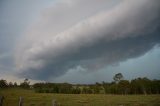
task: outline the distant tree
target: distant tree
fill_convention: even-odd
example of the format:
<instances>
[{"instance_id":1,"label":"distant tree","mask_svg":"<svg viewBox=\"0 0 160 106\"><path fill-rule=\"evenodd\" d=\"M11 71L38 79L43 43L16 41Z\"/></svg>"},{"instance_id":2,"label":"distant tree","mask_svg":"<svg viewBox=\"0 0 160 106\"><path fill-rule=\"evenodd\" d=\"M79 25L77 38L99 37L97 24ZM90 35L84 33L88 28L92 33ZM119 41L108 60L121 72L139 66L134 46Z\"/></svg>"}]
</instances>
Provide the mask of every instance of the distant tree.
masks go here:
<instances>
[{"instance_id":1,"label":"distant tree","mask_svg":"<svg viewBox=\"0 0 160 106\"><path fill-rule=\"evenodd\" d=\"M97 94L100 93L100 89L101 90L103 85L97 82L93 85L89 85L91 86L88 88L92 89L93 93Z\"/></svg>"},{"instance_id":2,"label":"distant tree","mask_svg":"<svg viewBox=\"0 0 160 106\"><path fill-rule=\"evenodd\" d=\"M82 91L83 94L92 94L93 93L91 88L90 88L87 86L83 86Z\"/></svg>"},{"instance_id":3,"label":"distant tree","mask_svg":"<svg viewBox=\"0 0 160 106\"><path fill-rule=\"evenodd\" d=\"M101 84L97 82L94 84L97 86L101 86Z\"/></svg>"},{"instance_id":4,"label":"distant tree","mask_svg":"<svg viewBox=\"0 0 160 106\"><path fill-rule=\"evenodd\" d=\"M118 89L120 94L128 94L130 89L130 84L128 80L121 80L118 84Z\"/></svg>"},{"instance_id":5,"label":"distant tree","mask_svg":"<svg viewBox=\"0 0 160 106\"><path fill-rule=\"evenodd\" d=\"M74 87L76 88L72 88L72 94L80 94L81 93L81 89L78 87Z\"/></svg>"},{"instance_id":6,"label":"distant tree","mask_svg":"<svg viewBox=\"0 0 160 106\"><path fill-rule=\"evenodd\" d=\"M7 88L8 86L7 81L2 79L0 81L0 88Z\"/></svg>"},{"instance_id":7,"label":"distant tree","mask_svg":"<svg viewBox=\"0 0 160 106\"><path fill-rule=\"evenodd\" d=\"M55 85L52 90L53 90L53 93L59 93L59 87L56 85Z\"/></svg>"},{"instance_id":8,"label":"distant tree","mask_svg":"<svg viewBox=\"0 0 160 106\"><path fill-rule=\"evenodd\" d=\"M140 89L137 79L135 79L131 80L131 84L130 82L131 86L130 88L131 90L131 94L139 94Z\"/></svg>"},{"instance_id":9,"label":"distant tree","mask_svg":"<svg viewBox=\"0 0 160 106\"><path fill-rule=\"evenodd\" d=\"M9 82L8 86L11 87L13 87L13 83L11 82Z\"/></svg>"},{"instance_id":10,"label":"distant tree","mask_svg":"<svg viewBox=\"0 0 160 106\"><path fill-rule=\"evenodd\" d=\"M151 94L152 92L152 87L153 81L149 80L149 79L145 77L143 78L138 78L131 81L131 92L135 94L138 94L136 93L141 94ZM154 91L156 87L155 87L153 91Z\"/></svg>"},{"instance_id":11,"label":"distant tree","mask_svg":"<svg viewBox=\"0 0 160 106\"><path fill-rule=\"evenodd\" d=\"M107 93L110 93L109 90L110 83L107 83L103 81L102 83L103 89L104 87L104 91L107 95Z\"/></svg>"},{"instance_id":12,"label":"distant tree","mask_svg":"<svg viewBox=\"0 0 160 106\"><path fill-rule=\"evenodd\" d=\"M29 86L30 82L28 79L25 79L23 83L20 83L20 87L25 88L30 88L30 84Z\"/></svg>"},{"instance_id":13,"label":"distant tree","mask_svg":"<svg viewBox=\"0 0 160 106\"><path fill-rule=\"evenodd\" d=\"M63 84L59 84L59 92L62 93L68 94L72 92L71 89L72 91L72 85L67 83L61 83Z\"/></svg>"},{"instance_id":14,"label":"distant tree","mask_svg":"<svg viewBox=\"0 0 160 106\"><path fill-rule=\"evenodd\" d=\"M154 94L160 94L160 80L153 80L151 84L151 92Z\"/></svg>"},{"instance_id":15,"label":"distant tree","mask_svg":"<svg viewBox=\"0 0 160 106\"><path fill-rule=\"evenodd\" d=\"M109 90L108 88L110 94L118 94L118 85L114 83L113 83L109 86Z\"/></svg>"},{"instance_id":16,"label":"distant tree","mask_svg":"<svg viewBox=\"0 0 160 106\"><path fill-rule=\"evenodd\" d=\"M119 74L115 74L115 76L113 78L116 83L118 83L121 79L122 81L123 77L122 73L117 73Z\"/></svg>"},{"instance_id":17,"label":"distant tree","mask_svg":"<svg viewBox=\"0 0 160 106\"><path fill-rule=\"evenodd\" d=\"M150 84L150 80L147 78L138 78L138 82L143 93L144 95L145 93L145 95L149 93L149 89L148 91L149 87L148 85Z\"/></svg>"},{"instance_id":18,"label":"distant tree","mask_svg":"<svg viewBox=\"0 0 160 106\"><path fill-rule=\"evenodd\" d=\"M13 86L16 87L18 86L16 82L15 81Z\"/></svg>"}]
</instances>

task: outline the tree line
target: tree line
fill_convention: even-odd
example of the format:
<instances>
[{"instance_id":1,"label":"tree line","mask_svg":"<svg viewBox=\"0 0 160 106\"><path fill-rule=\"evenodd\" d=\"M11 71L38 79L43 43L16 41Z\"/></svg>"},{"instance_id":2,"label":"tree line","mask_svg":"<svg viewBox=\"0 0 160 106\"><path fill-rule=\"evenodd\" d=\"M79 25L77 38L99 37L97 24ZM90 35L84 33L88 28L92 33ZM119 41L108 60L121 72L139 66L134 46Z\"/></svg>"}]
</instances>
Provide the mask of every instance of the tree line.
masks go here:
<instances>
[{"instance_id":1,"label":"tree line","mask_svg":"<svg viewBox=\"0 0 160 106\"><path fill-rule=\"evenodd\" d=\"M126 80L124 80L123 76L120 72L113 77L114 82L104 82L104 81L101 83L96 82L95 84L78 84L60 83L48 83L50 82L42 83L36 83L32 85L30 85L30 83L28 79L25 79L24 82L20 83L20 85L17 85L16 81L14 84L10 82L8 84L6 80L0 80L0 88L9 88L18 87L28 89L33 89L35 92L40 93L54 93L73 94L105 94L125 94L123 95L130 94L160 94L160 80L151 80L145 77L143 78L137 78L130 81Z\"/></svg>"},{"instance_id":2,"label":"tree line","mask_svg":"<svg viewBox=\"0 0 160 106\"><path fill-rule=\"evenodd\" d=\"M17 87L21 88L30 89L32 85L30 85L30 81L27 79L23 79L25 80L21 83L20 84L19 86L17 83L17 82L12 83L14 82L7 82L6 80L2 79L0 81L0 89L11 88L19 88Z\"/></svg>"}]
</instances>

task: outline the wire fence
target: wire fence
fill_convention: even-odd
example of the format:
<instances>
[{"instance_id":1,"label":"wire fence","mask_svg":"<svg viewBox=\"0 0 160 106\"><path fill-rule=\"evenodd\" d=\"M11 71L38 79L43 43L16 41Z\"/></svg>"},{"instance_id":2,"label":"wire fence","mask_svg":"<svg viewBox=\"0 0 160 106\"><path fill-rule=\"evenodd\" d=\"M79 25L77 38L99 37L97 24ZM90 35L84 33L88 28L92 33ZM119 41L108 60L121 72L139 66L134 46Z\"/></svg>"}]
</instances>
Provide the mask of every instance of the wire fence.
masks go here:
<instances>
[{"instance_id":1,"label":"wire fence","mask_svg":"<svg viewBox=\"0 0 160 106\"><path fill-rule=\"evenodd\" d=\"M24 98L21 96L20 95L19 100L18 106L24 106ZM51 106L61 106L60 103L59 103L54 99L52 99L51 104ZM4 106L4 103L3 105L5 98L4 96L0 96L0 106Z\"/></svg>"}]
</instances>

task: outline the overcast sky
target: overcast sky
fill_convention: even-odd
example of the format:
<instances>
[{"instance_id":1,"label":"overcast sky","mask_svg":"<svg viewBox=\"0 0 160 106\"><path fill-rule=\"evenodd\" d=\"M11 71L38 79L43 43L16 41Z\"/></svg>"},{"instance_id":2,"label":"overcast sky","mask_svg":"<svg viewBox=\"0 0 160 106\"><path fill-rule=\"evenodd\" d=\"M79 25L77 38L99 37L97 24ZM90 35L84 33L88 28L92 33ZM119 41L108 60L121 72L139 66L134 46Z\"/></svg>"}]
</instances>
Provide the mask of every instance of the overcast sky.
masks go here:
<instances>
[{"instance_id":1,"label":"overcast sky","mask_svg":"<svg viewBox=\"0 0 160 106\"><path fill-rule=\"evenodd\" d=\"M76 83L92 83L104 81L108 82L113 80L112 78L115 73L122 73L125 79L132 79L138 77L147 77L151 79L159 79L160 77L160 22L160 0L1 0L0 3L0 73L0 79L5 79L9 81L23 81L24 78L29 78L32 82L41 81L63 82Z\"/></svg>"}]
</instances>

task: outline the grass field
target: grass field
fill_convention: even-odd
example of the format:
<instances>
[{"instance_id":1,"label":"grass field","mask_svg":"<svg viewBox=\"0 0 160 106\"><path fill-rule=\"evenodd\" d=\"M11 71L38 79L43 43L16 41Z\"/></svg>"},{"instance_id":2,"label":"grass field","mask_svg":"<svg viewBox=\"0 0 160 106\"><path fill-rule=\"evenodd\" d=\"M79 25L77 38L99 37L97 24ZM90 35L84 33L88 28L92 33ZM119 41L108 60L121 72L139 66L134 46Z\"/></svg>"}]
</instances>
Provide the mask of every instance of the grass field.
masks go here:
<instances>
[{"instance_id":1,"label":"grass field","mask_svg":"<svg viewBox=\"0 0 160 106\"><path fill-rule=\"evenodd\" d=\"M35 92L31 90L15 89L9 89L5 90L1 90L0 92L0 95L5 95L4 106L18 106L18 101L20 96L22 96L24 99L24 106L51 106L53 98L54 100L55 98L60 105L61 106L160 106L160 95L120 95L114 95L96 94L55 94L37 93L33 93Z\"/></svg>"}]
</instances>

